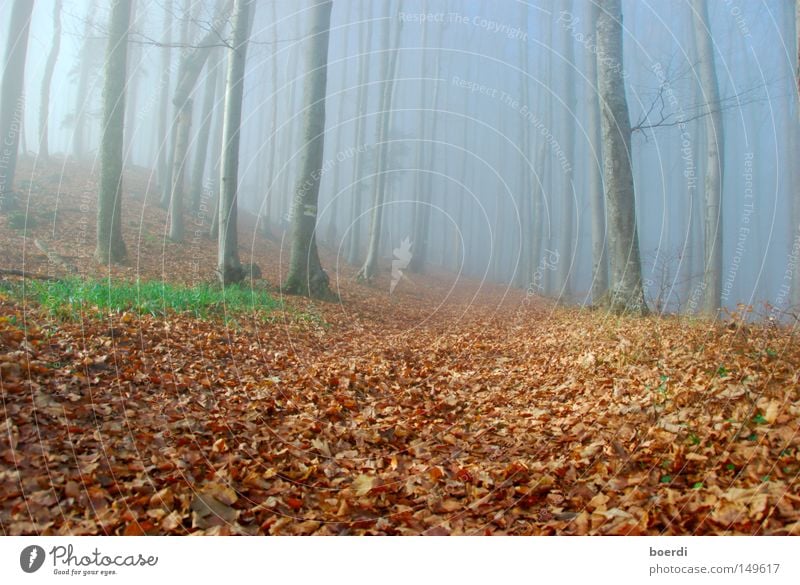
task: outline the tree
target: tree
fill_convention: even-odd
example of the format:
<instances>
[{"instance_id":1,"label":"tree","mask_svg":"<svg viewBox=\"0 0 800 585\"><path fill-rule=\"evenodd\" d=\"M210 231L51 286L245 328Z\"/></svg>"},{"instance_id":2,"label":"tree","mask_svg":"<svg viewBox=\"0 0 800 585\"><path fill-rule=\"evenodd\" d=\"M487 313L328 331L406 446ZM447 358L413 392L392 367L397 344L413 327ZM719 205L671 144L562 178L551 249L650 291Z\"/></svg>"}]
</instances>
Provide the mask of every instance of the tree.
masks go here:
<instances>
[{"instance_id":1,"label":"tree","mask_svg":"<svg viewBox=\"0 0 800 585\"><path fill-rule=\"evenodd\" d=\"M709 315L714 315L720 306L722 287L722 195L724 162L722 114L720 108L715 106L720 100L715 68L714 49L709 24L707 5L706 0L693 0L694 30L698 53L698 71L703 94L703 101L709 105L706 117L705 115L707 160L705 172L704 249L703 312Z\"/></svg>"},{"instance_id":2,"label":"tree","mask_svg":"<svg viewBox=\"0 0 800 585\"><path fill-rule=\"evenodd\" d=\"M53 7L53 41L44 70L41 88L39 116L39 157L46 161L49 157L49 146L48 142L49 126L49 110L51 87L52 79L60 49L61 41L61 22L62 0L55 0Z\"/></svg>"},{"instance_id":3,"label":"tree","mask_svg":"<svg viewBox=\"0 0 800 585\"><path fill-rule=\"evenodd\" d=\"M606 294L608 287L608 279L607 258L605 252L605 227L606 217L603 196L602 169L600 161L602 161L600 121L600 106L596 90L597 78L597 60L596 55L590 55L587 60L587 76L591 85L588 94L588 111L587 129L590 141L590 153L593 158L588 162L589 180L589 194L591 214L592 262L593 268L591 290L592 302L596 303ZM593 23L597 21L598 13L598 8L596 4L589 2L589 22Z\"/></svg>"},{"instance_id":4,"label":"tree","mask_svg":"<svg viewBox=\"0 0 800 585\"><path fill-rule=\"evenodd\" d=\"M225 96L222 163L219 206L218 249L218 276L223 285L240 281L245 277L238 255L237 206L239 150L246 55L252 20L251 15L253 0L235 0L233 19L233 43L229 51Z\"/></svg>"},{"instance_id":5,"label":"tree","mask_svg":"<svg viewBox=\"0 0 800 585\"><path fill-rule=\"evenodd\" d=\"M193 210L197 211L200 205L203 192L203 179L205 174L207 157L211 145L209 141L210 137L216 93L217 79L222 68L221 63L209 60L207 66L201 120L201 126L196 140L197 145L191 179L190 193Z\"/></svg>"},{"instance_id":6,"label":"tree","mask_svg":"<svg viewBox=\"0 0 800 585\"><path fill-rule=\"evenodd\" d=\"M2 92L0 96L0 212L14 207L15 201L13 190L24 105L24 93L23 95L28 40L33 0L16 0L12 7L3 65L2 78Z\"/></svg>"},{"instance_id":7,"label":"tree","mask_svg":"<svg viewBox=\"0 0 800 585\"><path fill-rule=\"evenodd\" d=\"M311 17L310 43L306 56L306 77L304 87L303 141L299 176L292 207L292 243L289 272L285 287L286 292L324 298L330 296L328 276L321 267L316 242L317 207L323 159L325 122L325 101L327 85L327 67L329 35L332 0L314 0Z\"/></svg>"},{"instance_id":8,"label":"tree","mask_svg":"<svg viewBox=\"0 0 800 585\"><path fill-rule=\"evenodd\" d=\"M169 109L169 94L171 79L171 50L173 19L172 21L173 0L166 0L164 11L164 23L162 35L162 42L164 46L162 52L159 106L158 119L158 125L157 174L158 181L163 191L168 176L167 167L167 148L168 144L167 137L168 132L167 115Z\"/></svg>"},{"instance_id":9,"label":"tree","mask_svg":"<svg viewBox=\"0 0 800 585\"><path fill-rule=\"evenodd\" d=\"M563 195L561 199L561 211L559 231L559 246L560 262L558 266L558 276L559 296L569 298L572 292L571 280L573 267L573 247L575 212L574 199L575 195L574 182L575 138L577 113L576 108L577 101L575 87L577 83L575 72L573 37L566 28L562 33L563 44L562 55L564 62L564 69L562 73L562 82L561 97L563 104L562 126L564 139L564 150L567 164L564 170ZM572 0L564 0L563 12L572 14Z\"/></svg>"},{"instance_id":10,"label":"tree","mask_svg":"<svg viewBox=\"0 0 800 585\"><path fill-rule=\"evenodd\" d=\"M359 64L357 105L359 109L356 129L357 149L352 179L353 191L351 202L351 219L352 223L348 245L347 262L352 265L358 265L361 250L361 235L362 231L360 223L362 200L364 164L367 158L362 151L366 138L367 125L365 119L365 111L368 105L368 76L371 66L372 45L374 28L371 18L374 9L370 3L364 6L365 15L364 19L365 23L360 29L359 42L360 64Z\"/></svg>"},{"instance_id":11,"label":"tree","mask_svg":"<svg viewBox=\"0 0 800 585\"><path fill-rule=\"evenodd\" d=\"M183 237L183 194L185 169L188 159L188 139L192 116L192 93L204 66L211 48L218 44L221 33L231 9L231 2L227 1L220 7L209 30L197 45L183 54L179 67L177 84L173 100L175 115L173 120L171 149L167 164L166 183L161 187L166 187L167 191L162 193L162 206L170 206L170 240L181 241Z\"/></svg>"},{"instance_id":12,"label":"tree","mask_svg":"<svg viewBox=\"0 0 800 585\"><path fill-rule=\"evenodd\" d=\"M125 94L128 38L131 10L131 0L112 0L105 66L103 129L101 140L101 157L100 190L98 201L97 224L97 245L94 257L103 264L119 262L125 258L126 250L121 231L121 200L123 177L123 142L125 111Z\"/></svg>"},{"instance_id":13,"label":"tree","mask_svg":"<svg viewBox=\"0 0 800 585\"><path fill-rule=\"evenodd\" d=\"M368 281L377 273L383 209L387 184L386 162L388 158L389 142L389 131L391 120L392 99L397 61L399 40L402 27L402 20L396 13L394 19L397 27L394 38L396 46L391 46L391 30L390 26L391 18L385 18L382 30L382 40L386 43L386 47L382 53L381 72L384 84L380 109L380 118L378 126L378 152L376 170L377 178L373 196L373 205L371 211L367 257L358 274L359 280ZM399 13L400 6L398 2L397 11Z\"/></svg>"},{"instance_id":14,"label":"tree","mask_svg":"<svg viewBox=\"0 0 800 585\"><path fill-rule=\"evenodd\" d=\"M87 112L90 108L91 98L94 92L90 90L90 77L95 69L100 52L97 48L97 42L92 33L95 23L95 16L97 12L97 0L92 0L87 9L83 32L79 63L77 67L78 83L76 89L73 138L73 153L76 158L82 158L86 155L85 137L85 127Z\"/></svg>"},{"instance_id":15,"label":"tree","mask_svg":"<svg viewBox=\"0 0 800 585\"><path fill-rule=\"evenodd\" d=\"M625 92L623 72L622 19L621 0L601 0L599 4L600 10L596 24L598 71L598 92L601 105L601 115L604 180L606 195L611 273L611 288L607 297L607 303L610 310L617 313L645 314L647 310L644 298L636 216L635 196L632 171L630 118Z\"/></svg>"}]
</instances>

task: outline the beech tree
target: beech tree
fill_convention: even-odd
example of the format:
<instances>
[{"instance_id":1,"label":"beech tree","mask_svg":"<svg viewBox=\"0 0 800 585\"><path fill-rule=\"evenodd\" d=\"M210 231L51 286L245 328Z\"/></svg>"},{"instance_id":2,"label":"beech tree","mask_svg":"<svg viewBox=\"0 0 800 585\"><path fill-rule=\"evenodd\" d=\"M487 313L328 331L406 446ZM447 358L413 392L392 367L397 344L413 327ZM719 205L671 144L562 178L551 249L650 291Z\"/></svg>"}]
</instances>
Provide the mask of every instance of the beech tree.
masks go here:
<instances>
[{"instance_id":1,"label":"beech tree","mask_svg":"<svg viewBox=\"0 0 800 585\"><path fill-rule=\"evenodd\" d=\"M707 160L705 170L704 248L703 312L713 316L719 308L722 289L722 200L724 157L723 125L718 86L715 70L714 49L709 24L706 0L693 0L693 19L698 57L697 67L703 96L703 102L708 104L708 110L705 115Z\"/></svg>"},{"instance_id":2,"label":"beech tree","mask_svg":"<svg viewBox=\"0 0 800 585\"><path fill-rule=\"evenodd\" d=\"M33 0L16 0L12 6L7 35L2 74L2 92L0 96L0 212L13 208L16 202L13 191L24 106L24 88L25 68L31 15L34 4Z\"/></svg>"},{"instance_id":3,"label":"beech tree","mask_svg":"<svg viewBox=\"0 0 800 585\"><path fill-rule=\"evenodd\" d=\"M103 264L121 262L126 256L126 248L122 237L121 224L121 200L123 180L123 142L125 111L125 94L128 38L131 10L131 0L112 0L109 29L109 36L105 64L105 81L103 93L104 112L101 145L100 193L98 198L96 259Z\"/></svg>"},{"instance_id":4,"label":"beech tree","mask_svg":"<svg viewBox=\"0 0 800 585\"><path fill-rule=\"evenodd\" d=\"M49 109L52 79L56 63L59 55L61 43L61 33L62 29L61 22L62 0L54 0L53 9L53 39L52 44L44 70L40 95L39 120L39 157L46 161L49 157L49 146L48 142L49 126Z\"/></svg>"},{"instance_id":5,"label":"beech tree","mask_svg":"<svg viewBox=\"0 0 800 585\"><path fill-rule=\"evenodd\" d=\"M217 274L223 285L240 281L245 277L245 272L242 268L238 253L237 204L238 186L239 153L245 66L248 41L252 24L252 13L253 0L235 0L233 18L233 41L229 51L225 97L221 180L219 204L218 251Z\"/></svg>"},{"instance_id":6,"label":"beech tree","mask_svg":"<svg viewBox=\"0 0 800 585\"><path fill-rule=\"evenodd\" d=\"M610 310L617 313L645 314L647 310L644 297L636 215L636 207L632 168L630 119L624 84L623 69L622 20L621 0L598 0L599 12L596 25L598 68L598 93L601 105L601 117L604 177L608 219L608 233L611 273L610 289L606 299Z\"/></svg>"},{"instance_id":7,"label":"beech tree","mask_svg":"<svg viewBox=\"0 0 800 585\"><path fill-rule=\"evenodd\" d=\"M328 47L332 0L314 0L311 12L311 27L307 52L304 92L303 141L299 175L292 206L292 225L290 266L284 289L290 293L325 298L330 296L329 280L320 263L316 241L317 208L323 159L326 105Z\"/></svg>"},{"instance_id":8,"label":"beech tree","mask_svg":"<svg viewBox=\"0 0 800 585\"><path fill-rule=\"evenodd\" d=\"M380 109L381 114L378 129L378 155L376 159L376 168L377 178L375 182L370 220L367 256L358 274L359 280L368 281L372 279L377 272L384 204L387 186L386 162L389 156L389 132L391 121L392 98L394 87L398 53L398 45L403 22L398 16L400 6L398 2L397 10L390 12L395 18L386 18L382 27L382 32L381 36L386 48L382 53L381 62L381 73L383 80L383 90ZM394 47L391 42L391 19L397 23L394 38Z\"/></svg>"}]
</instances>

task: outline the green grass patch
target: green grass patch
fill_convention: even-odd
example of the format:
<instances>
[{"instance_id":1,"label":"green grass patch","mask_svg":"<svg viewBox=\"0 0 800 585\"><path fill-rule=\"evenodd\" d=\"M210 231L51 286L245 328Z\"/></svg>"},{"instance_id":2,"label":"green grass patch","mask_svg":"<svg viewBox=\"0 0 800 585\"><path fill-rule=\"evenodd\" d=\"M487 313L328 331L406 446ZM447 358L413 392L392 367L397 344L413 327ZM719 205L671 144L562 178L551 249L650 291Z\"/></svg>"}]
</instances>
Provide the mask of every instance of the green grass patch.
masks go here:
<instances>
[{"instance_id":1,"label":"green grass patch","mask_svg":"<svg viewBox=\"0 0 800 585\"><path fill-rule=\"evenodd\" d=\"M265 290L238 285L223 287L215 284L200 284L192 287L158 281L140 281L132 282L71 278L58 281L27 281L14 287L12 295L30 302L35 302L55 317L75 320L85 316L103 316L113 313L130 312L160 316L177 313L189 313L198 318L243 316L248 314L270 319L270 314L283 309L282 303L274 298Z\"/></svg>"}]
</instances>

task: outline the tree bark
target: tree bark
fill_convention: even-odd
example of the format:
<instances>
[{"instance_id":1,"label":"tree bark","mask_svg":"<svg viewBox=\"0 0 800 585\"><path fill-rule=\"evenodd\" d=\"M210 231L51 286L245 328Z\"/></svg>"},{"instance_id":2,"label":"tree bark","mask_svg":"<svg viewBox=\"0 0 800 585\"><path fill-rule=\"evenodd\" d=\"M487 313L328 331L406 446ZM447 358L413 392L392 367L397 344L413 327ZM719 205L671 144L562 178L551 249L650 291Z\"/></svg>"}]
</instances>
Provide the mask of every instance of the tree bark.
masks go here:
<instances>
[{"instance_id":1,"label":"tree bark","mask_svg":"<svg viewBox=\"0 0 800 585\"><path fill-rule=\"evenodd\" d=\"M24 83L28 41L32 9L34 4L32 0L16 0L12 7L2 73L2 94L0 94L0 211L5 211L14 207L16 203L13 191L25 99L24 92Z\"/></svg>"},{"instance_id":2,"label":"tree bark","mask_svg":"<svg viewBox=\"0 0 800 585\"><path fill-rule=\"evenodd\" d=\"M198 211L204 190L204 179L208 154L211 147L210 138L216 92L217 80L221 67L220 63L209 60L207 68L201 117L201 124L197 139L197 145L191 179L190 193L193 211Z\"/></svg>"},{"instance_id":3,"label":"tree bark","mask_svg":"<svg viewBox=\"0 0 800 585\"><path fill-rule=\"evenodd\" d=\"M389 140L389 130L391 119L392 97L394 86L399 40L402 27L402 21L397 14L400 7L398 3L397 11L392 11L397 26L394 47L391 42L391 32L390 23L392 19L388 18L384 21L382 37L387 47L383 50L381 72L383 76L384 84L380 111L381 115L379 124L377 145L378 151L375 187L371 212L367 257L358 274L358 280L369 282L377 272L378 266L379 247L381 242L381 229L386 187L386 163L388 158Z\"/></svg>"},{"instance_id":4,"label":"tree bark","mask_svg":"<svg viewBox=\"0 0 800 585\"><path fill-rule=\"evenodd\" d=\"M48 139L49 131L49 108L52 78L60 50L62 29L61 22L62 0L55 0L53 7L53 41L44 70L41 88L40 98L39 119L39 157L46 162L50 157Z\"/></svg>"},{"instance_id":5,"label":"tree bark","mask_svg":"<svg viewBox=\"0 0 800 585\"><path fill-rule=\"evenodd\" d=\"M237 228L238 214L238 174L239 152L243 93L247 46L252 24L252 13L253 0L235 0L233 23L233 45L229 52L224 115L223 146L219 211L218 260L217 273L223 285L241 281L245 276L238 254L238 232Z\"/></svg>"},{"instance_id":6,"label":"tree bark","mask_svg":"<svg viewBox=\"0 0 800 585\"><path fill-rule=\"evenodd\" d=\"M165 180L163 187L161 204L164 208L170 206L172 198L183 197L183 183L176 183L174 178L181 166L185 165L188 152L178 150L178 137L184 130L180 124L191 125L191 99L195 86L207 59L211 48L219 44L219 39L231 9L231 1L229 0L220 8L216 15L210 29L197 45L182 56L178 71L178 77L173 102L175 109L171 133L172 137L170 149L168 153Z\"/></svg>"},{"instance_id":7,"label":"tree bark","mask_svg":"<svg viewBox=\"0 0 800 585\"><path fill-rule=\"evenodd\" d=\"M724 140L722 116L719 106L719 91L715 68L714 49L709 24L706 0L693 0L694 28L698 52L698 68L704 103L710 104L705 117L707 150L707 165L705 171L704 250L703 309L705 315L714 316L719 308L722 289L722 220L723 216L722 197L724 162Z\"/></svg>"},{"instance_id":8,"label":"tree bark","mask_svg":"<svg viewBox=\"0 0 800 585\"><path fill-rule=\"evenodd\" d=\"M607 205L609 246L611 255L611 287L608 297L608 305L611 312L644 315L647 311L642 284L641 263L636 218L635 196L632 172L630 117L624 88L621 0L603 0L599 3L600 11L597 22L598 90L601 106L601 117L603 144L604 178Z\"/></svg>"},{"instance_id":9,"label":"tree bark","mask_svg":"<svg viewBox=\"0 0 800 585\"><path fill-rule=\"evenodd\" d=\"M108 45L106 55L105 70L103 130L101 148L100 194L98 199L96 260L104 264L120 262L126 257L126 250L121 231L121 200L123 176L123 142L125 111L125 94L127 59L128 30L130 25L131 0L112 0L111 8Z\"/></svg>"},{"instance_id":10,"label":"tree bark","mask_svg":"<svg viewBox=\"0 0 800 585\"><path fill-rule=\"evenodd\" d=\"M79 159L85 157L85 129L86 111L89 106L90 99L89 84L89 78L95 56L91 37L95 22L95 15L97 11L97 0L92 0L88 7L83 33L83 42L81 50L78 85L76 90L73 139L73 155Z\"/></svg>"},{"instance_id":11,"label":"tree bark","mask_svg":"<svg viewBox=\"0 0 800 585\"><path fill-rule=\"evenodd\" d=\"M353 266L359 263L361 251L361 239L362 231L361 226L363 181L364 163L366 158L361 150L365 147L366 135L366 124L365 119L368 108L368 75L371 66L372 44L374 27L371 20L373 12L372 5L367 3L365 19L366 23L362 29L359 42L360 62L358 81L358 88L357 107L358 115L356 133L358 143L351 185L352 183L351 227L347 258L348 263Z\"/></svg>"},{"instance_id":12,"label":"tree bark","mask_svg":"<svg viewBox=\"0 0 800 585\"><path fill-rule=\"evenodd\" d=\"M292 245L289 271L285 287L286 292L322 298L329 297L328 276L322 268L319 260L315 234L316 230L317 210L324 145L328 47L332 0L314 0L311 17L310 45L307 52L304 90L303 151L300 161L300 170L292 208Z\"/></svg>"},{"instance_id":13,"label":"tree bark","mask_svg":"<svg viewBox=\"0 0 800 585\"><path fill-rule=\"evenodd\" d=\"M591 158L588 162L589 178L589 195L591 211L592 263L593 268L592 273L591 296L593 304L598 303L604 296L608 289L608 274L607 257L605 252L606 226L606 214L603 196L602 162L603 158L600 119L600 105L596 88L598 81L596 55L589 55L587 61L587 76L591 85L589 89L587 110L588 114L587 129L589 134ZM597 4L589 3L589 22L596 22L598 15Z\"/></svg>"},{"instance_id":14,"label":"tree bark","mask_svg":"<svg viewBox=\"0 0 800 585\"><path fill-rule=\"evenodd\" d=\"M166 179L167 151L169 143L167 139L168 130L167 115L170 108L169 99L171 80L171 70L172 52L171 48L173 21L172 15L173 9L173 0L165 0L164 23L162 35L161 71L159 90L159 109L158 113L157 156L156 166L158 183L163 192Z\"/></svg>"}]
</instances>

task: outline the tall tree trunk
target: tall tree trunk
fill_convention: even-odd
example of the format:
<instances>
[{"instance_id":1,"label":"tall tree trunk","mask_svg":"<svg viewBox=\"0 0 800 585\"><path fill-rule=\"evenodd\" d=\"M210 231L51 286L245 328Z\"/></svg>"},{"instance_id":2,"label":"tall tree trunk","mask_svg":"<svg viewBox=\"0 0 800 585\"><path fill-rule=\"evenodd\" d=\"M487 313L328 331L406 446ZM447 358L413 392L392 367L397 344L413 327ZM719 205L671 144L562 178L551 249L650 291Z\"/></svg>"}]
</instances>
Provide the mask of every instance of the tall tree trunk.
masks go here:
<instances>
[{"instance_id":1,"label":"tall tree trunk","mask_svg":"<svg viewBox=\"0 0 800 585\"><path fill-rule=\"evenodd\" d=\"M241 266L238 254L238 204L237 206L239 152L243 93L247 46L253 19L251 14L254 0L235 0L233 23L233 46L229 51L224 116L223 146L219 216L218 257L217 273L223 285L240 281L244 278L245 274Z\"/></svg>"},{"instance_id":2,"label":"tall tree trunk","mask_svg":"<svg viewBox=\"0 0 800 585\"><path fill-rule=\"evenodd\" d=\"M285 288L287 292L323 298L330 296L328 277L320 265L315 237L318 199L324 150L324 143L328 48L332 0L315 0L312 8L310 42L307 52L304 90L303 151L300 163L300 171L292 209L292 244L289 271Z\"/></svg>"},{"instance_id":3,"label":"tall tree trunk","mask_svg":"<svg viewBox=\"0 0 800 585\"><path fill-rule=\"evenodd\" d=\"M170 109L169 99L171 80L171 71L172 51L170 46L172 42L173 14L173 0L166 0L164 10L164 24L162 36L161 73L159 92L158 128L157 141L157 177L159 185L163 193L167 179L167 154L169 145L168 136L169 130L167 116Z\"/></svg>"},{"instance_id":4,"label":"tall tree trunk","mask_svg":"<svg viewBox=\"0 0 800 585\"><path fill-rule=\"evenodd\" d=\"M125 126L128 130L124 133L123 156L123 165L134 164L133 159L132 147L137 130L138 99L139 95L138 87L141 76L142 60L142 53L140 44L132 44L128 50L128 68L130 72L127 79L126 94L126 117ZM137 15L138 5L136 0L131 0L131 29L128 33L136 34Z\"/></svg>"},{"instance_id":5,"label":"tall tree trunk","mask_svg":"<svg viewBox=\"0 0 800 585\"><path fill-rule=\"evenodd\" d=\"M722 193L724 165L724 139L722 117L720 109L718 84L715 69L714 49L710 30L706 0L693 0L694 28L698 52L698 67L704 102L708 104L705 120L707 135L707 162L705 179L704 246L703 312L711 316L715 315L720 306L722 287L722 254L723 224Z\"/></svg>"},{"instance_id":6,"label":"tall tree trunk","mask_svg":"<svg viewBox=\"0 0 800 585\"><path fill-rule=\"evenodd\" d=\"M175 176L182 173L181 167L185 166L188 154L185 150L180 150L178 138L182 132L188 132L187 128L181 128L181 125L191 125L191 100L193 91L207 59L211 48L217 45L231 9L231 1L228 0L220 7L208 32L194 47L185 51L179 65L177 82L173 102L175 110L171 132L172 138L169 152L168 150L165 190L162 194L161 205L166 208L172 204L172 199L183 198L183 183L176 181ZM188 147L188 140L182 145Z\"/></svg>"},{"instance_id":7,"label":"tall tree trunk","mask_svg":"<svg viewBox=\"0 0 800 585\"><path fill-rule=\"evenodd\" d=\"M358 274L358 279L362 281L369 281L376 274L378 267L379 248L381 241L381 229L386 187L386 170L389 147L389 132L391 120L392 96L394 88L395 75L400 35L402 28L402 20L397 13L400 7L399 3L396 11L392 11L394 18L387 18L384 22L382 34L382 38L386 48L383 52L381 71L384 83L380 110L381 114L378 132L378 151L375 187L370 222L367 257ZM396 23L396 29L394 47L391 42L391 29L390 24L393 19Z\"/></svg>"},{"instance_id":8,"label":"tall tree trunk","mask_svg":"<svg viewBox=\"0 0 800 585\"><path fill-rule=\"evenodd\" d=\"M575 87L577 83L574 66L574 51L573 36L570 31L562 29L563 46L562 53L565 62L562 74L562 97L564 110L562 120L562 135L565 141L563 149L567 165L564 171L563 192L561 207L559 236L559 247L560 261L558 267L559 298L569 299L572 295L571 279L573 270L575 206L574 172L576 119L577 115ZM573 6L572 0L563 0L563 10L568 14L572 14Z\"/></svg>"},{"instance_id":9,"label":"tall tree trunk","mask_svg":"<svg viewBox=\"0 0 800 585\"><path fill-rule=\"evenodd\" d=\"M371 65L372 45L374 27L371 18L373 11L371 4L365 4L365 21L359 41L360 63L358 81L357 114L358 115L356 132L357 148L352 180L352 202L350 218L352 223L348 248L347 260L350 265L354 266L359 263L361 248L361 239L362 231L361 227L363 179L365 157L362 151L366 140L366 123L365 119L368 108L368 77Z\"/></svg>"},{"instance_id":10,"label":"tall tree trunk","mask_svg":"<svg viewBox=\"0 0 800 585\"><path fill-rule=\"evenodd\" d=\"M123 140L125 113L125 89L126 81L128 33L130 24L131 0L112 0L111 8L108 45L106 55L105 70L103 130L101 148L100 194L98 199L96 260L104 264L119 262L125 258L126 250L121 231L121 201L123 177Z\"/></svg>"},{"instance_id":11,"label":"tall tree trunk","mask_svg":"<svg viewBox=\"0 0 800 585\"><path fill-rule=\"evenodd\" d=\"M221 68L221 62L208 60L201 117L201 125L197 139L197 145L191 179L190 193L193 211L198 211L204 191L204 179L208 154L213 145L209 142L216 94L217 79Z\"/></svg>"},{"instance_id":12,"label":"tall tree trunk","mask_svg":"<svg viewBox=\"0 0 800 585\"><path fill-rule=\"evenodd\" d=\"M608 264L605 252L606 226L606 214L603 196L602 162L603 158L600 119L600 105L596 89L598 81L596 55L588 55L587 60L587 76L591 86L588 91L587 118L587 129L590 141L590 158L588 162L589 180L589 195L591 212L592 270L591 299L593 304L599 303L608 290ZM593 23L597 21L598 15L598 8L596 4L589 2L589 22Z\"/></svg>"},{"instance_id":13,"label":"tall tree trunk","mask_svg":"<svg viewBox=\"0 0 800 585\"><path fill-rule=\"evenodd\" d=\"M73 138L73 155L79 159L85 157L85 130L86 112L89 107L90 100L89 83L89 77L92 69L91 65L94 59L94 50L92 40L92 36L95 23L94 17L97 12L97 0L92 0L88 7L84 24L83 41L80 55L79 78L76 93Z\"/></svg>"},{"instance_id":14,"label":"tall tree trunk","mask_svg":"<svg viewBox=\"0 0 800 585\"><path fill-rule=\"evenodd\" d=\"M2 94L0 94L0 211L5 211L14 207L16 203L13 190L25 99L24 90L25 67L33 0L16 0L12 8L2 72Z\"/></svg>"},{"instance_id":15,"label":"tall tree trunk","mask_svg":"<svg viewBox=\"0 0 800 585\"><path fill-rule=\"evenodd\" d=\"M607 205L609 246L611 254L611 287L608 303L610 310L617 313L645 314L647 310L643 291L640 254L636 218L635 197L632 170L630 117L624 88L621 0L601 0L597 22L598 90L601 103L601 116L603 143L604 177Z\"/></svg>"},{"instance_id":16,"label":"tall tree trunk","mask_svg":"<svg viewBox=\"0 0 800 585\"><path fill-rule=\"evenodd\" d=\"M270 213L270 209L276 209L273 199L275 198L275 183L277 176L276 170L277 162L277 143L278 115L278 80L277 76L278 64L277 56L278 52L279 32L277 16L276 2L271 2L271 20L273 31L273 45L270 60L272 97L271 101L272 123L269 144L270 151L269 158L269 174L267 180L268 187L264 208L265 220L260 223L266 234L271 234L271 224L280 220Z\"/></svg>"},{"instance_id":17,"label":"tall tree trunk","mask_svg":"<svg viewBox=\"0 0 800 585\"><path fill-rule=\"evenodd\" d=\"M49 127L49 108L52 78L60 50L62 29L61 22L62 0L55 0L53 6L53 40L50 52L44 70L41 88L39 114L39 157L46 162L49 158L49 145L48 141Z\"/></svg>"},{"instance_id":18,"label":"tall tree trunk","mask_svg":"<svg viewBox=\"0 0 800 585\"><path fill-rule=\"evenodd\" d=\"M415 182L414 195L416 202L413 209L412 224L412 255L407 267L411 273L422 273L426 259L427 233L430 211L430 194L425 192L427 182L423 166L429 158L428 154L431 149L427 144L427 131L426 118L428 113L425 102L427 82L425 81L427 57L428 33L428 24L423 21L422 26L419 92L419 114L417 130L419 134L416 151L415 164ZM428 14L428 0L422 0L422 14ZM435 53L437 60L440 53L438 49ZM434 120L438 117L434 111Z\"/></svg>"}]
</instances>

